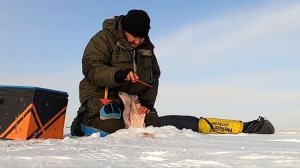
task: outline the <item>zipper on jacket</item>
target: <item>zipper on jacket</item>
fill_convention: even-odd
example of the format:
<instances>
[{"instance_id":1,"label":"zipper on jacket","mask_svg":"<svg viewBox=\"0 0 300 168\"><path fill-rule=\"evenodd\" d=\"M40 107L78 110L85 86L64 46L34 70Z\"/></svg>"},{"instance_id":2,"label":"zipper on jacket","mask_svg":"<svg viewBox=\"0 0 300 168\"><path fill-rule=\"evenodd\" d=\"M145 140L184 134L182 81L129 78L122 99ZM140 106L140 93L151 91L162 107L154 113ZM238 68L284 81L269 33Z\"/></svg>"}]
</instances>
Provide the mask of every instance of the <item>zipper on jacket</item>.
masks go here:
<instances>
[{"instance_id":1,"label":"zipper on jacket","mask_svg":"<svg viewBox=\"0 0 300 168\"><path fill-rule=\"evenodd\" d=\"M133 69L135 73L137 73L137 69L136 60L136 52L134 48L133 51L133 55L132 53L133 61Z\"/></svg>"}]
</instances>

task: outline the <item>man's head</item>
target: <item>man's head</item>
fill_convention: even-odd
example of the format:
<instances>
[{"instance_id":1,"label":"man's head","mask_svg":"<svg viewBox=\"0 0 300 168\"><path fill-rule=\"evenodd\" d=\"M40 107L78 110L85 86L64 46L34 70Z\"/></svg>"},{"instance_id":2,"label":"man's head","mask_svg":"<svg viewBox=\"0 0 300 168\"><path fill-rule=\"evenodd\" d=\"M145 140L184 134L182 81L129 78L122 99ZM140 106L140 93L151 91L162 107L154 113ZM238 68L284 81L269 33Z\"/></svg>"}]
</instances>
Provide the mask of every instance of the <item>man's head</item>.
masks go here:
<instances>
[{"instance_id":1,"label":"man's head","mask_svg":"<svg viewBox=\"0 0 300 168\"><path fill-rule=\"evenodd\" d=\"M132 35L136 37L140 37L143 38L147 37L150 29L150 18L146 12L142 10L138 10L134 9L135 10L130 10L124 18L122 23L123 29Z\"/></svg>"}]
</instances>

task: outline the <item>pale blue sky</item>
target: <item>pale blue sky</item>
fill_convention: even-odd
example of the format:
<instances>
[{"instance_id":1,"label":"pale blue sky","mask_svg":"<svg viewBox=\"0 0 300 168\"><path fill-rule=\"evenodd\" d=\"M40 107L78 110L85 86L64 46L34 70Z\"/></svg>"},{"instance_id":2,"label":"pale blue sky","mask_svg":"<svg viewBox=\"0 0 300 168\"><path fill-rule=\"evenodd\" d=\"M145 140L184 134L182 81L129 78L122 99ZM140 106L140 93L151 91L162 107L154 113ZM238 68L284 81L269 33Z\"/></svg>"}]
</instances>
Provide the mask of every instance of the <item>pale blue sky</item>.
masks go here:
<instances>
[{"instance_id":1,"label":"pale blue sky","mask_svg":"<svg viewBox=\"0 0 300 168\"><path fill-rule=\"evenodd\" d=\"M84 49L88 41L96 32L100 30L104 19L117 15L126 14L129 9L142 9L148 12L151 18L151 25L150 36L156 47L155 51L162 71L160 87L156 107L160 115L174 114L237 119L245 121L256 119L260 115L265 116L273 122L276 128L300 128L300 77L300 2L295 0L286 1L276 0L233 1L221 0L208 1L204 0L190 1L185 0L175 1L168 0L160 1L140 1L136 0L120 1L83 1L37 0L1 0L0 5L0 57L1 61L0 72L0 84L34 86L49 88L69 92L69 101L66 122L67 127L74 116L79 105L78 94L78 84L82 77L81 70L81 60Z\"/></svg>"}]
</instances>

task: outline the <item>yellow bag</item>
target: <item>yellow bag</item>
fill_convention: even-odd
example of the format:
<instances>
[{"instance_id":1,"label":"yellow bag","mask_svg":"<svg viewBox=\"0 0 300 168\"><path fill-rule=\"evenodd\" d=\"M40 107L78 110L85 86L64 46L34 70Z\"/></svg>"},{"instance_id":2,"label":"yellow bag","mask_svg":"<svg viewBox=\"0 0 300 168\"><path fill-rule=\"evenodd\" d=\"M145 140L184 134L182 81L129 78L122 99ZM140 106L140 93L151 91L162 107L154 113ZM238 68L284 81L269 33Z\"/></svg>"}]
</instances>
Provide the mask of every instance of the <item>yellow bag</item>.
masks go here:
<instances>
[{"instance_id":1,"label":"yellow bag","mask_svg":"<svg viewBox=\"0 0 300 168\"><path fill-rule=\"evenodd\" d=\"M206 134L234 134L241 133L243 129L243 121L225 119L209 118L205 118L201 117L199 120L198 124L198 128L199 132Z\"/></svg>"}]
</instances>

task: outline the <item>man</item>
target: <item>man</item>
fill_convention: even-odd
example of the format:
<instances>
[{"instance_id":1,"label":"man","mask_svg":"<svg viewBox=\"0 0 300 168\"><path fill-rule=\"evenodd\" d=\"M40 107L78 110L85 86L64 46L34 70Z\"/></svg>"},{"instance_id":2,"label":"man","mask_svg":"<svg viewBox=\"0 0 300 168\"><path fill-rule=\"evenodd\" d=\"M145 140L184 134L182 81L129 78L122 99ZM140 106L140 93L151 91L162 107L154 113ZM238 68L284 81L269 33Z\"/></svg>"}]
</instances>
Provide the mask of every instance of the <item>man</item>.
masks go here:
<instances>
[{"instance_id":1,"label":"man","mask_svg":"<svg viewBox=\"0 0 300 168\"><path fill-rule=\"evenodd\" d=\"M154 47L148 35L150 28L150 19L147 13L142 10L130 10L126 15L116 16L111 19L106 19L103 24L103 29L94 35L88 43L83 55L82 66L84 77L80 84L80 99L81 105L75 118L71 126L71 135L80 136L89 135L95 132L99 132L104 136L120 129L127 128L126 121L124 117L126 109L124 101L120 93L124 93L130 95L126 97L135 96L134 104L139 104L136 109L136 113L141 114L145 114L141 121L147 126L163 126L172 125L179 129L190 129L196 132L207 133L220 133L224 134L249 133L270 134L274 133L274 127L270 122L262 117L249 122L245 122L233 120L197 117L191 116L171 115L159 117L154 107L159 85L160 69L154 51ZM150 87L144 84L142 86L138 80L150 84Z\"/></svg>"},{"instance_id":2,"label":"man","mask_svg":"<svg viewBox=\"0 0 300 168\"><path fill-rule=\"evenodd\" d=\"M122 103L118 95L119 92L125 92L129 94L138 96L138 102L142 105L137 109L139 113L145 113L145 126L153 125L158 127L158 118L156 110L153 108L155 103L159 83L160 69L154 51L154 45L152 44L148 35L150 28L150 19L147 13L142 10L129 10L126 16L116 16L111 19L106 19L103 23L103 28L91 38L85 49L82 60L82 69L84 76L79 86L81 107L79 108L77 116L72 123L71 134L79 136L85 134L80 130L80 125L84 124L86 126L96 128L107 133L112 133L120 129L124 128L124 121L121 117L101 119L100 111L104 104L99 101L106 94L108 94L108 98L123 110ZM140 84L137 80L142 81L151 85L150 87ZM105 94L105 87L108 88ZM110 110L117 110L117 108Z\"/></svg>"}]
</instances>

